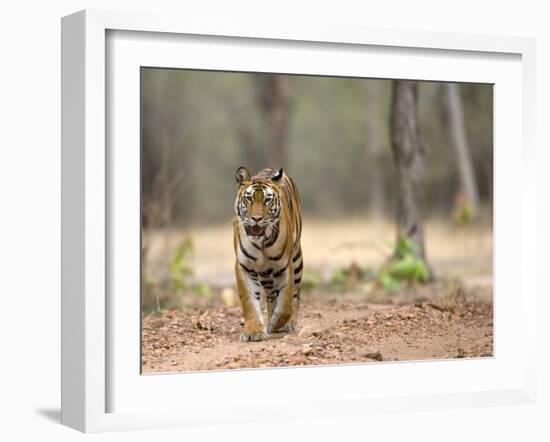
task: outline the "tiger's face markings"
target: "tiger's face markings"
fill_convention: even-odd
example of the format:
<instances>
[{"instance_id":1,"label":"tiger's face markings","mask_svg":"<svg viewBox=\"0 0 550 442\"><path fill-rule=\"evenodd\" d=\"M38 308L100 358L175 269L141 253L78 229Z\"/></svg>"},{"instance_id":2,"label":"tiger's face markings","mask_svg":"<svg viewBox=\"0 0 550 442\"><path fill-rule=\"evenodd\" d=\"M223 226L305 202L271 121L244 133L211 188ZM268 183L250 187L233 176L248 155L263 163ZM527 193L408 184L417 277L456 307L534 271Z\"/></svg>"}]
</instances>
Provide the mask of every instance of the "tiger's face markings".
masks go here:
<instances>
[{"instance_id":1,"label":"tiger's face markings","mask_svg":"<svg viewBox=\"0 0 550 442\"><path fill-rule=\"evenodd\" d=\"M280 198L273 184L262 182L243 183L236 199L235 210L237 215L243 224L248 235L257 237L266 235L266 231L273 229L277 225L280 215Z\"/></svg>"},{"instance_id":2,"label":"tiger's face markings","mask_svg":"<svg viewBox=\"0 0 550 442\"><path fill-rule=\"evenodd\" d=\"M282 177L282 169L269 177L251 179L247 170L243 166L237 170L236 179L238 186L237 197L235 203L235 212L243 225L248 236L253 237L262 237L272 235L273 229L277 229L281 212L281 208L279 190L277 186L277 181Z\"/></svg>"}]
</instances>

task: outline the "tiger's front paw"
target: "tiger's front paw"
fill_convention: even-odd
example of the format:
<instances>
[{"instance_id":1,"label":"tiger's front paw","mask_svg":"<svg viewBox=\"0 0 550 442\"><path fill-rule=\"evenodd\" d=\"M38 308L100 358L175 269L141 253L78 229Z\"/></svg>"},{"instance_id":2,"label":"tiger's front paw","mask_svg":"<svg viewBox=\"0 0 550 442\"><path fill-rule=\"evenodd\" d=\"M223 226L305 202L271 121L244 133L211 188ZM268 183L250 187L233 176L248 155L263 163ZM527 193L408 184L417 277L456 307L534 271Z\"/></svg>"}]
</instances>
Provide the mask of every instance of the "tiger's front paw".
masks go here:
<instances>
[{"instance_id":1,"label":"tiger's front paw","mask_svg":"<svg viewBox=\"0 0 550 442\"><path fill-rule=\"evenodd\" d=\"M264 331L250 331L248 332L246 331L241 334L240 339L241 342L257 342L266 340L268 336Z\"/></svg>"}]
</instances>

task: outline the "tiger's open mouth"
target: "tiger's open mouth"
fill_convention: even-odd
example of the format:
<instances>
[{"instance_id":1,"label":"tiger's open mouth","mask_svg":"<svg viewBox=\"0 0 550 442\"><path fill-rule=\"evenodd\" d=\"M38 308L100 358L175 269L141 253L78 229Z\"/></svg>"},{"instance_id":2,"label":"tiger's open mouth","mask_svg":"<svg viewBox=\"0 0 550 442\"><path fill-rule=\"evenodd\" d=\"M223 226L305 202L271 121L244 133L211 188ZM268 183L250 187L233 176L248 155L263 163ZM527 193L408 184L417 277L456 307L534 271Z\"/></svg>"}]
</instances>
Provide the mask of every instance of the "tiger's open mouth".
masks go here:
<instances>
[{"instance_id":1,"label":"tiger's open mouth","mask_svg":"<svg viewBox=\"0 0 550 442\"><path fill-rule=\"evenodd\" d=\"M260 236L264 235L265 231L265 227L263 227L259 225L254 225L252 226L246 226L246 231L248 235L253 236Z\"/></svg>"}]
</instances>

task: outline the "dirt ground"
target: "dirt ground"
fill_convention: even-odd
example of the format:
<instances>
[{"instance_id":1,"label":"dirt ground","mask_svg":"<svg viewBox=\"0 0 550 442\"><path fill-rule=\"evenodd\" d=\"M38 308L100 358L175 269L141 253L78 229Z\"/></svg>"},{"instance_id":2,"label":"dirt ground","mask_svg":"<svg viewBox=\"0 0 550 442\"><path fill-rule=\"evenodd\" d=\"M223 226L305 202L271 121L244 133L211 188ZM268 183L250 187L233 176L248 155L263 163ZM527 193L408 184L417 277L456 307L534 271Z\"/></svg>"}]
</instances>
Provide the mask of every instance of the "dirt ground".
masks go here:
<instances>
[{"instance_id":1,"label":"dirt ground","mask_svg":"<svg viewBox=\"0 0 550 442\"><path fill-rule=\"evenodd\" d=\"M142 324L142 372L146 373L335 364L456 358L489 357L493 355L493 318L492 289L488 286L460 287L449 290L438 287L422 291L405 292L394 297L392 305L371 303L372 298L362 293L309 293L304 296L298 330L289 334L273 334L264 342L244 343L238 342L242 327L240 307L185 308L144 316ZM444 296L438 295L443 290L449 292Z\"/></svg>"},{"instance_id":2,"label":"dirt ground","mask_svg":"<svg viewBox=\"0 0 550 442\"><path fill-rule=\"evenodd\" d=\"M207 301L197 296L178 294L164 303L161 312L144 316L142 320L142 373L290 366L452 358L488 357L493 355L493 237L490 225L473 225L461 229L443 220L429 220L426 225L426 248L438 282L425 287L408 287L397 293L380 292L364 286L348 291L334 291L326 287L334 269L356 262L375 271L388 255L395 234L393 224L387 220L352 220L305 220L302 244L306 272L316 271L324 283L311 292L303 293L298 329L290 334L274 334L264 343L239 343L239 336L242 330L241 311L237 303L224 303L219 290L234 291L232 233L229 225L210 227L199 227L185 231L148 232L145 236L148 251L144 271L150 277L161 281L165 275L171 251L180 240L187 236L193 238L194 252L192 260L193 278L198 282L204 282L217 289ZM143 298L150 303L155 300Z\"/></svg>"}]
</instances>

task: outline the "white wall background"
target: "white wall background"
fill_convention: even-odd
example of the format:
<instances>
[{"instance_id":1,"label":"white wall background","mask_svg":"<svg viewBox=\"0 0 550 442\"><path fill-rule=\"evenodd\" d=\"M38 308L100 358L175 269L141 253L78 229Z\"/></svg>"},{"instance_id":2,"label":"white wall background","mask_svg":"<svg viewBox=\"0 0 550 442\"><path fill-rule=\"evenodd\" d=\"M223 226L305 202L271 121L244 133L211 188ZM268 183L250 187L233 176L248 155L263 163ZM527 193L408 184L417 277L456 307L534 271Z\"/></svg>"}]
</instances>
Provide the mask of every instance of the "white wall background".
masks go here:
<instances>
[{"instance_id":1,"label":"white wall background","mask_svg":"<svg viewBox=\"0 0 550 442\"><path fill-rule=\"evenodd\" d=\"M547 197L540 199L538 273L541 277L549 260L542 249L548 247L549 210L543 203L550 201L548 171L550 142L546 129L550 116L546 103L550 98L550 29L544 1L511 2L458 0L448 2L424 0L356 1L315 2L278 0L272 2L250 1L203 1L81 0L36 1L21 0L0 6L0 53L2 64L0 71L0 296L0 439L7 441L26 440L81 440L87 436L59 426L60 387L60 17L83 8L166 11L170 13L225 17L229 20L253 20L288 21L289 17L298 22L345 23L382 28L400 28L530 36L537 37L538 113L538 143L541 153L538 161L540 189ZM532 406L372 416L361 422L343 420L273 424L180 430L169 430L95 435L94 440L280 440L284 437L317 440L462 440L550 440L550 430L547 425L550 408L549 356L548 293L540 280L539 295L540 400L536 406Z\"/></svg>"}]
</instances>

